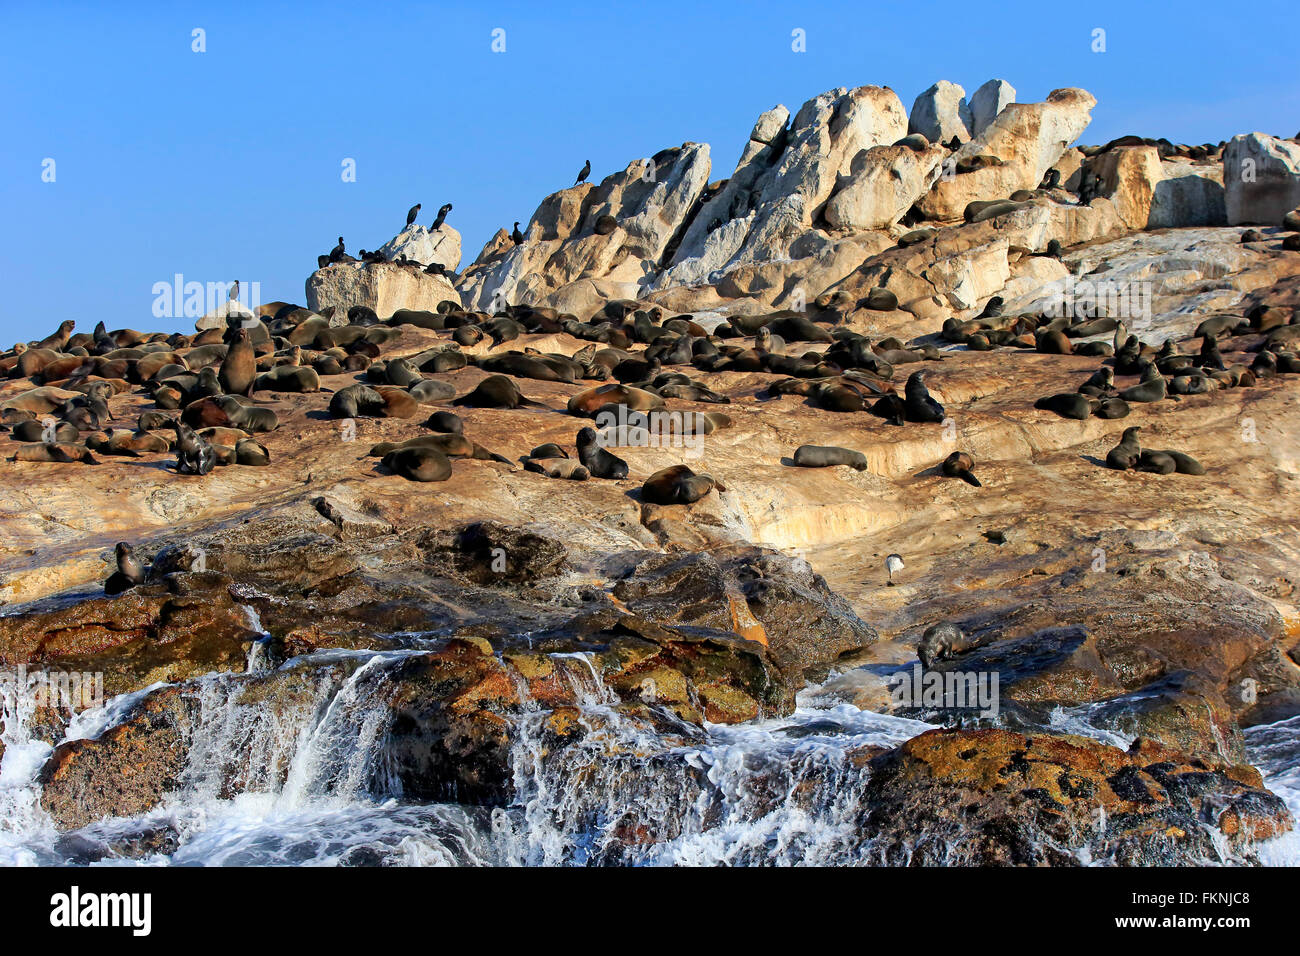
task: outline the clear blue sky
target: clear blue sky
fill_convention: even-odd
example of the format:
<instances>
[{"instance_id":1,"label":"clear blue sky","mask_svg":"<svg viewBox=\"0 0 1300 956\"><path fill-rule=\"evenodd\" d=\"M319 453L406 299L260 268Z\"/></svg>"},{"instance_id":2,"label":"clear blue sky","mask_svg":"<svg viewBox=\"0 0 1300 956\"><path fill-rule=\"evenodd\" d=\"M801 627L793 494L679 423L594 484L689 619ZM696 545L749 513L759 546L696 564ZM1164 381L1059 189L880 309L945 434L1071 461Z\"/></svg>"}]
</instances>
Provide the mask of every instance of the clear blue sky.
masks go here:
<instances>
[{"instance_id":1,"label":"clear blue sky","mask_svg":"<svg viewBox=\"0 0 1300 956\"><path fill-rule=\"evenodd\" d=\"M712 144L715 179L729 175L756 114L780 102L791 108L833 86L890 85L909 109L916 94L941 77L973 89L995 75L1010 80L1025 103L1063 86L1083 86L1099 99L1086 143L1134 133L1199 144L1256 129L1289 137L1300 129L1297 2L1084 3L677 3L521 4L494 2L408 6L400 3L18 4L10 0L0 12L0 97L4 145L0 152L0 344L41 337L67 317L87 332L101 318L112 328L193 328L186 320L154 320L152 286L180 272L189 280L260 280L263 300L302 301L305 277L343 233L350 251L377 247L399 230L409 205L423 202L423 223L447 200L470 262L495 229L529 217L544 194L571 184L584 159L591 158L594 182L636 158L691 139ZM791 52L791 30L806 30L807 53ZM340 180L344 157L357 160L357 182ZM207 52L191 52L191 30L205 29ZM506 53L491 52L491 30L506 30ZM1106 30L1106 53L1091 52L1093 28ZM55 159L56 182L40 179L45 158Z\"/></svg>"}]
</instances>

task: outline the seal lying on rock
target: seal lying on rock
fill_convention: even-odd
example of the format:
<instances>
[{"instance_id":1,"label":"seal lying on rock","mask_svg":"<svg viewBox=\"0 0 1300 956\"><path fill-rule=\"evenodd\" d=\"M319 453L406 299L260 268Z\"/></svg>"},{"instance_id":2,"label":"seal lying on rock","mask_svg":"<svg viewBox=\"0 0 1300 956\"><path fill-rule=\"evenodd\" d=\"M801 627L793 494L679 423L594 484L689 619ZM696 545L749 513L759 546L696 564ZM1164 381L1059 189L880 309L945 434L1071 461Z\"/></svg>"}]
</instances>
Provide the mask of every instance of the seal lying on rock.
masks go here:
<instances>
[{"instance_id":1,"label":"seal lying on rock","mask_svg":"<svg viewBox=\"0 0 1300 956\"><path fill-rule=\"evenodd\" d=\"M974 463L972 456L964 452L957 451L950 454L941 465L942 474L948 477L956 477L975 487L982 487L981 483L973 474Z\"/></svg>"},{"instance_id":2,"label":"seal lying on rock","mask_svg":"<svg viewBox=\"0 0 1300 956\"><path fill-rule=\"evenodd\" d=\"M394 449L382 457L382 464L395 473L409 480L424 482L444 481L450 477L452 470L450 461L444 453L436 448L425 446L412 446Z\"/></svg>"},{"instance_id":3,"label":"seal lying on rock","mask_svg":"<svg viewBox=\"0 0 1300 956\"><path fill-rule=\"evenodd\" d=\"M676 465L660 470L649 477L642 486L642 500L660 505L691 504L703 498L716 487L720 491L727 490L710 475L697 474L686 465Z\"/></svg>"},{"instance_id":4,"label":"seal lying on rock","mask_svg":"<svg viewBox=\"0 0 1300 956\"><path fill-rule=\"evenodd\" d=\"M794 464L801 467L826 467L842 465L848 465L859 471L867 470L867 458L860 452L837 446L802 445L796 450L793 457Z\"/></svg>"}]
</instances>

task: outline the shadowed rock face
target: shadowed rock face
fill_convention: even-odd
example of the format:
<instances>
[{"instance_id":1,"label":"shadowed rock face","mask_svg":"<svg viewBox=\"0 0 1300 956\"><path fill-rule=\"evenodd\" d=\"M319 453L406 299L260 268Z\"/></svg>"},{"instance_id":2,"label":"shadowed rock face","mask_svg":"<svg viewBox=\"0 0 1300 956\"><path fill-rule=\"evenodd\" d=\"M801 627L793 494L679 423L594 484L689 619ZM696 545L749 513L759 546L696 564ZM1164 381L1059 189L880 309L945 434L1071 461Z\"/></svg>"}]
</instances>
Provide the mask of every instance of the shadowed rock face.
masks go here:
<instances>
[{"instance_id":1,"label":"shadowed rock face","mask_svg":"<svg viewBox=\"0 0 1300 956\"><path fill-rule=\"evenodd\" d=\"M260 373L280 363L320 364L320 392L258 392L269 465L223 465L203 476L175 474L171 451L101 456L98 465L8 460L0 474L0 664L101 672L110 697L161 683L94 739L63 741L71 714L49 707L34 716L35 737L56 746L41 774L41 805L61 829L151 811L163 802L302 788L285 742L305 728L353 759L312 780L324 795L509 807L534 780L575 793L574 820L607 818L605 799L625 801L597 860L638 863L690 825L715 826L720 806L757 820L778 806L817 811L847 793L853 861L951 863L1188 862L1216 856L1203 824L1217 828L1239 860L1292 821L1251 766L1241 729L1300 713L1294 507L1300 463L1296 380L1285 355L1300 346L1300 253L1282 248L1281 232L1217 226L1228 180L1217 152L1143 140L1070 150L1094 104L1083 90L1058 91L1041 104L1011 104L997 85L972 98L972 139L957 150L902 139L908 119L889 89L839 90L759 117L731 180L709 184L708 147L689 143L544 199L520 244L494 240L456 282L397 264L332 264L309 279L309 307L252 319ZM114 422L227 408L146 394L147 379L166 365L189 375L221 363L226 345L120 331L113 351L87 357L50 349L0 354L0 407L55 414L87 377L108 382ZM1207 319L1228 372L1204 392L1133 404L1126 419L1067 419L1034 406L1041 397L1073 392L1104 366L1123 390L1139 377L1087 347L1114 338L1065 306L1082 282L1140 287L1142 309L1118 317L1153 361L1200 354ZM561 481L520 465L544 443L577 460L576 431L592 419L565 411L573 397L617 380L672 412L714 413L698 444L643 442L609 448L628 463L627 478ZM792 715L805 700L951 726L916 737L842 747L814 770L782 745L747 758L743 809L713 770L687 756L759 721ZM933 672L999 675L1000 726L968 708L896 705L882 682L913 667L922 633L952 623L972 641ZM424 419L481 383L506 371L528 403L512 408L454 405L463 426L446 481L412 482L384 466L375 446L431 436ZM1205 475L1109 470L1105 456L1134 424L1143 448L1180 450L1203 464ZM919 368L946 421L895 425L867 410ZM716 486L692 505L654 505L642 492L650 475L686 463ZM112 598L101 593L116 541L129 541L149 569L145 583ZM858 451L867 467L795 468L790 457L802 444ZM966 207L1035 188L1050 167L1062 182L967 224ZM331 398L363 383L381 397L353 418L333 418ZM981 488L946 478L939 465L956 450L974 458ZM856 370L826 364L846 332L865 336ZM1033 333L1062 315L1070 350L1040 350ZM1264 349L1279 357L1279 375L1240 376ZM793 716L788 739L837 734ZM1102 179L1088 205L1076 194L1085 173ZM1 436L6 459L33 444ZM904 559L888 580L886 555Z\"/></svg>"}]
</instances>

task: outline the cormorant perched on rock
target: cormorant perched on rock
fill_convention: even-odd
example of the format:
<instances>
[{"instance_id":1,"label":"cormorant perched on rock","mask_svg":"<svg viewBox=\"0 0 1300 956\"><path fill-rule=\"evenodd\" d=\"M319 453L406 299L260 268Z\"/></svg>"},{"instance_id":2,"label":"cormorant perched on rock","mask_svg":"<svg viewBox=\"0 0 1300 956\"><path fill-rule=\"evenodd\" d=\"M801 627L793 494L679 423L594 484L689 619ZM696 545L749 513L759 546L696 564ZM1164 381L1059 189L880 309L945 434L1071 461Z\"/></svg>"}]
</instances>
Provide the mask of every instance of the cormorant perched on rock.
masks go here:
<instances>
[{"instance_id":1,"label":"cormorant perched on rock","mask_svg":"<svg viewBox=\"0 0 1300 956\"><path fill-rule=\"evenodd\" d=\"M444 222L448 214L453 208L452 203L447 203L440 208L432 225L430 231L437 231Z\"/></svg>"},{"instance_id":2,"label":"cormorant perched on rock","mask_svg":"<svg viewBox=\"0 0 1300 956\"><path fill-rule=\"evenodd\" d=\"M421 208L422 203L416 203L408 212L405 225L408 227L412 225L415 221Z\"/></svg>"},{"instance_id":3,"label":"cormorant perched on rock","mask_svg":"<svg viewBox=\"0 0 1300 956\"><path fill-rule=\"evenodd\" d=\"M578 175L574 185L580 184L584 182L590 174L591 168L590 160L587 159L584 166Z\"/></svg>"},{"instance_id":4,"label":"cormorant perched on rock","mask_svg":"<svg viewBox=\"0 0 1300 956\"><path fill-rule=\"evenodd\" d=\"M332 249L329 255L329 262L338 262L345 253L344 238L340 236L337 246Z\"/></svg>"},{"instance_id":5,"label":"cormorant perched on rock","mask_svg":"<svg viewBox=\"0 0 1300 956\"><path fill-rule=\"evenodd\" d=\"M519 228L519 221L514 221L514 227L511 234L511 239L515 245L519 245L523 243L524 237Z\"/></svg>"},{"instance_id":6,"label":"cormorant perched on rock","mask_svg":"<svg viewBox=\"0 0 1300 956\"><path fill-rule=\"evenodd\" d=\"M234 280L228 292L228 300L233 301L237 299L239 291L239 280Z\"/></svg>"}]
</instances>

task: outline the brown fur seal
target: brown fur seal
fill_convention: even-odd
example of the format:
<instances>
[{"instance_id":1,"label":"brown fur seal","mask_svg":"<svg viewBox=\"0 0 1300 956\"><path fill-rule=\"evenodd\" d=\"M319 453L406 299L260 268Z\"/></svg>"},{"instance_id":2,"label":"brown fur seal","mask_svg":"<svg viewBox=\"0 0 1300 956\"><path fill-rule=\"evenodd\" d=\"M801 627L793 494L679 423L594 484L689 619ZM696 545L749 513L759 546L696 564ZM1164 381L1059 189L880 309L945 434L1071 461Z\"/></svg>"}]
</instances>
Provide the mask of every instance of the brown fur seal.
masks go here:
<instances>
[{"instance_id":1,"label":"brown fur seal","mask_svg":"<svg viewBox=\"0 0 1300 956\"><path fill-rule=\"evenodd\" d=\"M663 505L691 504L703 498L716 487L721 491L725 491L724 487L709 475L697 474L686 465L675 465L657 471L644 482L642 488L642 501Z\"/></svg>"},{"instance_id":2,"label":"brown fur seal","mask_svg":"<svg viewBox=\"0 0 1300 956\"><path fill-rule=\"evenodd\" d=\"M19 446L10 461L69 463L79 462L94 465L98 463L89 450L82 445L65 443L41 443L39 444L24 444Z\"/></svg>"},{"instance_id":3,"label":"brown fur seal","mask_svg":"<svg viewBox=\"0 0 1300 956\"><path fill-rule=\"evenodd\" d=\"M918 646L918 656L927 670L936 662L954 657L958 654L980 647L986 642L966 637L958 626L945 622L927 627Z\"/></svg>"},{"instance_id":4,"label":"brown fur seal","mask_svg":"<svg viewBox=\"0 0 1300 956\"><path fill-rule=\"evenodd\" d=\"M1106 460L1107 467L1119 470L1126 470L1136 467L1142 451L1138 439L1139 426L1134 426L1124 430L1120 443L1107 453Z\"/></svg>"},{"instance_id":5,"label":"brown fur seal","mask_svg":"<svg viewBox=\"0 0 1300 956\"><path fill-rule=\"evenodd\" d=\"M240 328L235 332L235 341L230 345L222 362L218 378L223 390L226 394L251 396L257 376L257 364L255 352L248 329Z\"/></svg>"},{"instance_id":6,"label":"brown fur seal","mask_svg":"<svg viewBox=\"0 0 1300 956\"><path fill-rule=\"evenodd\" d=\"M567 403L567 410L570 414L589 417L608 405L622 405L634 411L655 411L664 407L664 402L661 397L653 393L627 385L613 383L584 390L573 396Z\"/></svg>"},{"instance_id":7,"label":"brown fur seal","mask_svg":"<svg viewBox=\"0 0 1300 956\"><path fill-rule=\"evenodd\" d=\"M972 456L964 452L957 451L950 454L943 462L941 466L942 474L948 477L956 477L975 487L982 487L981 483L973 474L974 463Z\"/></svg>"},{"instance_id":8,"label":"brown fur seal","mask_svg":"<svg viewBox=\"0 0 1300 956\"><path fill-rule=\"evenodd\" d=\"M309 366L293 366L287 365L277 367L256 377L252 389L258 391L305 393L320 391L320 379L315 369Z\"/></svg>"},{"instance_id":9,"label":"brown fur seal","mask_svg":"<svg viewBox=\"0 0 1300 956\"><path fill-rule=\"evenodd\" d=\"M794 464L801 467L825 467L847 465L859 471L865 471L867 467L866 457L860 452L837 446L802 445L796 450L793 457Z\"/></svg>"},{"instance_id":10,"label":"brown fur seal","mask_svg":"<svg viewBox=\"0 0 1300 956\"><path fill-rule=\"evenodd\" d=\"M524 397L514 382L509 377L502 375L492 375L482 380L471 392L456 400L455 404L464 406L515 409L523 405L550 408L544 404Z\"/></svg>"},{"instance_id":11,"label":"brown fur seal","mask_svg":"<svg viewBox=\"0 0 1300 956\"><path fill-rule=\"evenodd\" d=\"M579 460L588 470L593 477L614 480L626 479L629 470L627 462L601 447L595 430L590 427L583 427L576 436L576 443Z\"/></svg>"},{"instance_id":12,"label":"brown fur seal","mask_svg":"<svg viewBox=\"0 0 1300 956\"><path fill-rule=\"evenodd\" d=\"M428 482L446 481L452 473L451 463L447 456L436 448L415 446L396 449L384 455L381 463L396 474L413 481Z\"/></svg>"},{"instance_id":13,"label":"brown fur seal","mask_svg":"<svg viewBox=\"0 0 1300 956\"><path fill-rule=\"evenodd\" d=\"M546 459L528 458L524 464L526 470L542 474L549 478L585 481L591 476L587 468L578 462L568 458Z\"/></svg>"},{"instance_id":14,"label":"brown fur seal","mask_svg":"<svg viewBox=\"0 0 1300 956\"><path fill-rule=\"evenodd\" d=\"M144 568L130 545L120 541L115 547L116 570L109 576L104 585L105 594L112 596L119 594L144 582L145 578Z\"/></svg>"}]
</instances>

